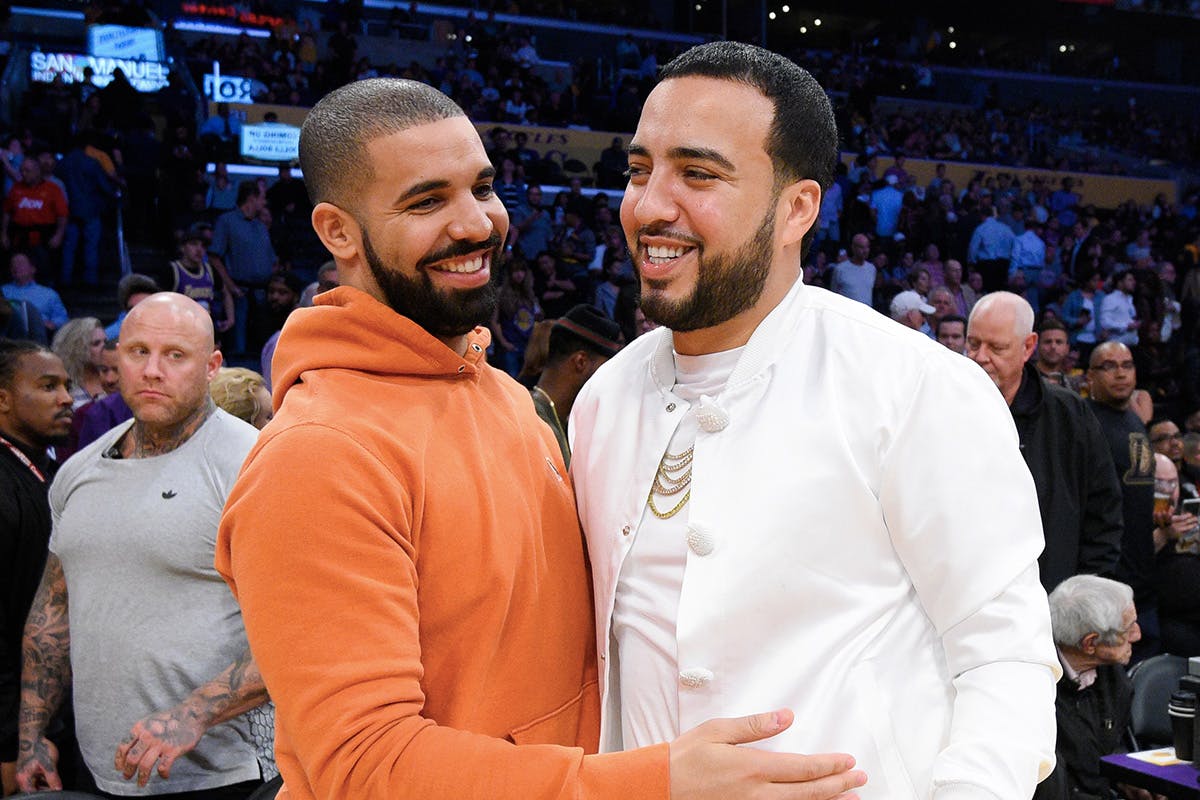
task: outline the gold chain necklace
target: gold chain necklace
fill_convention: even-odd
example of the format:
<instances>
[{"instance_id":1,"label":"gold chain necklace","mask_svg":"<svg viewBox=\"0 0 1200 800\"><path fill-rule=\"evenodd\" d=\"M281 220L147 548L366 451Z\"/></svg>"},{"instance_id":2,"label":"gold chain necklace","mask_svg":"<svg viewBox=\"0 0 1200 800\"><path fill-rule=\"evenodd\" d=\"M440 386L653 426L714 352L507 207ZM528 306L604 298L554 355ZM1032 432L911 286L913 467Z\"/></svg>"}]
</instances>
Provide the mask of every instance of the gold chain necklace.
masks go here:
<instances>
[{"instance_id":1,"label":"gold chain necklace","mask_svg":"<svg viewBox=\"0 0 1200 800\"><path fill-rule=\"evenodd\" d=\"M658 519L668 519L676 515L690 499L690 487L695 446L680 454L665 453L659 464L647 501L650 510ZM655 493L665 497L674 495L686 490L682 499L668 511L662 512L655 506L654 499Z\"/></svg>"}]
</instances>

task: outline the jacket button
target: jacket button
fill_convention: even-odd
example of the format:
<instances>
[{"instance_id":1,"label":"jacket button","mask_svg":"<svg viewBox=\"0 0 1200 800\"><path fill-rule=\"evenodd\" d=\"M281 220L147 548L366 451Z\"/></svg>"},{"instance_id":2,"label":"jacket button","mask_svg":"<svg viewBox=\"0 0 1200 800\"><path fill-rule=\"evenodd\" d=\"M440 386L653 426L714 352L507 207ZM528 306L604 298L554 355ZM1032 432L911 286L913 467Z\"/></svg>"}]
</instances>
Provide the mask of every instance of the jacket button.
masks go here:
<instances>
[{"instance_id":1,"label":"jacket button","mask_svg":"<svg viewBox=\"0 0 1200 800\"><path fill-rule=\"evenodd\" d=\"M465 365L460 365L457 370L458 373L461 373L465 371L466 367Z\"/></svg>"},{"instance_id":2,"label":"jacket button","mask_svg":"<svg viewBox=\"0 0 1200 800\"><path fill-rule=\"evenodd\" d=\"M709 684L714 679L714 673L710 670L702 668L691 668L693 669L682 670L679 674L679 679L681 684L686 687L693 688L700 688Z\"/></svg>"},{"instance_id":3,"label":"jacket button","mask_svg":"<svg viewBox=\"0 0 1200 800\"><path fill-rule=\"evenodd\" d=\"M667 412L673 412L676 408L676 404L672 402L667 404L666 409Z\"/></svg>"},{"instance_id":4,"label":"jacket button","mask_svg":"<svg viewBox=\"0 0 1200 800\"><path fill-rule=\"evenodd\" d=\"M621 530L623 536L629 536L631 532L631 526L627 524Z\"/></svg>"},{"instance_id":5,"label":"jacket button","mask_svg":"<svg viewBox=\"0 0 1200 800\"><path fill-rule=\"evenodd\" d=\"M728 413L717 405L702 401L696 416L699 425L702 430L709 433L719 432L728 426L730 421Z\"/></svg>"},{"instance_id":6,"label":"jacket button","mask_svg":"<svg viewBox=\"0 0 1200 800\"><path fill-rule=\"evenodd\" d=\"M706 556L712 553L715 548L715 537L709 532L690 527L689 526L686 538L689 547L697 556Z\"/></svg>"}]
</instances>

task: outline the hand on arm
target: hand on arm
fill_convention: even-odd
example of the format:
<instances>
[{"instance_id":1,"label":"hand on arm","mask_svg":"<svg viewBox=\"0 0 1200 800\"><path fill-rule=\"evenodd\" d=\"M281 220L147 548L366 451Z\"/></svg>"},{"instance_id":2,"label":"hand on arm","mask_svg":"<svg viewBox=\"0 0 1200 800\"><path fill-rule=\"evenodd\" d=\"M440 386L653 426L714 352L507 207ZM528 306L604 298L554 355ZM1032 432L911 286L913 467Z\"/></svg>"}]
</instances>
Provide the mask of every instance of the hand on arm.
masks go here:
<instances>
[{"instance_id":1,"label":"hand on arm","mask_svg":"<svg viewBox=\"0 0 1200 800\"><path fill-rule=\"evenodd\" d=\"M63 788L57 770L58 749L45 737L51 718L61 703L71 679L67 586L59 559L51 552L26 623L22 648L22 663L21 706L19 724L19 751L16 766L17 787L23 791Z\"/></svg>"},{"instance_id":2,"label":"hand on arm","mask_svg":"<svg viewBox=\"0 0 1200 800\"><path fill-rule=\"evenodd\" d=\"M710 720L684 733L670 744L671 800L696 800L732 797L745 798L771 797L792 800L850 800L857 797L851 790L866 784L867 776L861 771L853 770L854 758L845 754L808 755L788 753L774 753L734 746L772 737L787 729L793 723L793 714L785 709L741 718Z\"/></svg>"},{"instance_id":3,"label":"hand on arm","mask_svg":"<svg viewBox=\"0 0 1200 800\"><path fill-rule=\"evenodd\" d=\"M181 703L169 709L152 714L134 724L128 737L116 748L115 765L130 780L136 772L139 786L146 786L156 763L159 776L164 780L169 778L171 768L176 759L194 749L207 730L264 703L269 698L260 673L248 648L237 660L211 681L199 687Z\"/></svg>"}]
</instances>

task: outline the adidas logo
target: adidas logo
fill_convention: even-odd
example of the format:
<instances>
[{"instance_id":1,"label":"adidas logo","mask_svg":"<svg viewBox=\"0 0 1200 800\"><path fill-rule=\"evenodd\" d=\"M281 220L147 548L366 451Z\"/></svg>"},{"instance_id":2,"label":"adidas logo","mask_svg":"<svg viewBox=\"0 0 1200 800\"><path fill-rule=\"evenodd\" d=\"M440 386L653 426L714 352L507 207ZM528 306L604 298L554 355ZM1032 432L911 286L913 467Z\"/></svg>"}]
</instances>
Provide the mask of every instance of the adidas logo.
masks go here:
<instances>
[{"instance_id":1,"label":"adidas logo","mask_svg":"<svg viewBox=\"0 0 1200 800\"><path fill-rule=\"evenodd\" d=\"M174 490L162 491L162 499L171 499L177 496L177 494Z\"/></svg>"}]
</instances>

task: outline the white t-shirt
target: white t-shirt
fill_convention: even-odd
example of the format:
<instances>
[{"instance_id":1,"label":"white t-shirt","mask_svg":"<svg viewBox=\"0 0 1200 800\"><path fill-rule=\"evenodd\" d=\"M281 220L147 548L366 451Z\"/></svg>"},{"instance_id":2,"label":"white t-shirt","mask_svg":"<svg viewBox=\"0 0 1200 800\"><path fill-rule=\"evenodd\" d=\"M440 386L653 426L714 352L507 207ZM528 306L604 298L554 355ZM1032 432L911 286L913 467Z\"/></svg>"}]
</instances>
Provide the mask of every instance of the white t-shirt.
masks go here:
<instances>
[{"instance_id":1,"label":"white t-shirt","mask_svg":"<svg viewBox=\"0 0 1200 800\"><path fill-rule=\"evenodd\" d=\"M679 666L677 653L676 622L687 557L687 528L690 503L669 519L660 519L647 509L629 553L623 562L616 589L612 629L620 672L622 735L626 749L674 740L678 735ZM667 447L669 454L680 455L694 445L697 431L696 409L702 396L713 398L721 393L744 348L699 356L674 355L676 371L675 398L690 405ZM673 496L655 496L655 507L665 514L682 499L685 491Z\"/></svg>"}]
</instances>

